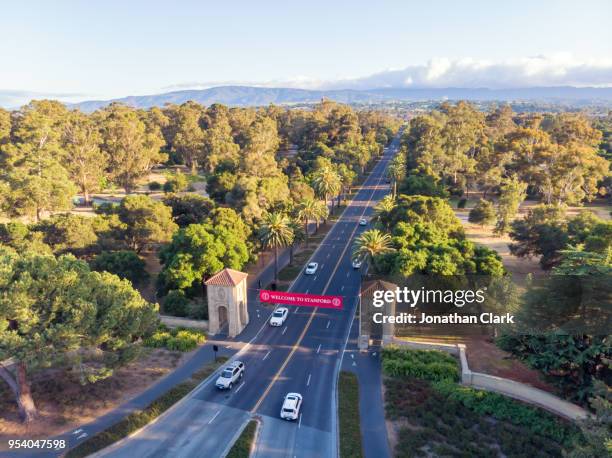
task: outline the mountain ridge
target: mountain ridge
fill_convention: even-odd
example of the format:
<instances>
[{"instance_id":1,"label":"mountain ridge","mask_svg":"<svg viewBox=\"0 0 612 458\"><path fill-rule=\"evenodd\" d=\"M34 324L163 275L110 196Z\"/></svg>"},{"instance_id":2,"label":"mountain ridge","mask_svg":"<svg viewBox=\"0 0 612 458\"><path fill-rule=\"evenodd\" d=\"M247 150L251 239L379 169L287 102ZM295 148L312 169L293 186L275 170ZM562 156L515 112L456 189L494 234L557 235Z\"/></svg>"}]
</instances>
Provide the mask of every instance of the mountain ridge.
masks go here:
<instances>
[{"instance_id":1,"label":"mountain ridge","mask_svg":"<svg viewBox=\"0 0 612 458\"><path fill-rule=\"evenodd\" d=\"M230 85L201 89L189 89L149 95L131 96L107 100L93 100L70 104L70 106L90 112L114 102L120 102L138 108L160 107L168 103L180 104L190 100L206 105L220 103L231 106L259 106L273 104L281 105L317 102L324 98L346 103L376 103L398 101L408 102L413 101L441 100L502 101L594 102L599 101L612 102L612 87L574 87L570 86L534 87L506 89L472 88L423 88L419 89L399 88L315 90L306 89L257 87L253 86L234 86Z\"/></svg>"}]
</instances>

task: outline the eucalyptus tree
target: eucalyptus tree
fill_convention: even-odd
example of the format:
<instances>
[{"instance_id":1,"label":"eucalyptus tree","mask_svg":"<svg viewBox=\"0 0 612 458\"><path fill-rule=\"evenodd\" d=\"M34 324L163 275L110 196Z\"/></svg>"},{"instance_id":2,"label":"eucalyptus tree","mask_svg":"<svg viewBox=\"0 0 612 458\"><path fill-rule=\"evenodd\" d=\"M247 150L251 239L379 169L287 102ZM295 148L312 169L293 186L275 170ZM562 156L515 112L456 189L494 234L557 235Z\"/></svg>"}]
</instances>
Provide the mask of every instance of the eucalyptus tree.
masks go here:
<instances>
[{"instance_id":1,"label":"eucalyptus tree","mask_svg":"<svg viewBox=\"0 0 612 458\"><path fill-rule=\"evenodd\" d=\"M165 144L159 127L141 111L114 102L106 108L95 114L100 124L103 143L102 148L109 156L109 170L112 179L128 193L132 192L136 186L139 179L147 175L154 165L164 162L168 157L159 149Z\"/></svg>"},{"instance_id":2,"label":"eucalyptus tree","mask_svg":"<svg viewBox=\"0 0 612 458\"><path fill-rule=\"evenodd\" d=\"M106 177L109 160L108 154L100 148L102 141L98 126L92 117L75 110L68 115L62 138L62 144L66 154L63 162L73 182L78 186L80 191L83 195L85 204L90 204L90 194L101 189L103 181Z\"/></svg>"},{"instance_id":3,"label":"eucalyptus tree","mask_svg":"<svg viewBox=\"0 0 612 458\"><path fill-rule=\"evenodd\" d=\"M65 210L71 208L73 196L78 192L63 164L66 154L61 141L68 112L64 105L58 102L46 100L32 102L19 110L16 115L10 142L2 146L2 174L8 186L3 199L4 212L11 216L23 216L34 217L38 222L46 211Z\"/></svg>"}]
</instances>

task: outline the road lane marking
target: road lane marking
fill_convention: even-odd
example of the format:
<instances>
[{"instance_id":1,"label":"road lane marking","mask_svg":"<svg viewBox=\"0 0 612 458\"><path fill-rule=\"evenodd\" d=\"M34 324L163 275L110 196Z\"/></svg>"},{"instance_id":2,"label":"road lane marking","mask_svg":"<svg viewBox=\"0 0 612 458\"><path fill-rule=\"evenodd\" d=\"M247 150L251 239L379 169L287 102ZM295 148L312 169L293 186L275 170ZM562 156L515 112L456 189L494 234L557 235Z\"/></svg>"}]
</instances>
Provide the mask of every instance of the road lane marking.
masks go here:
<instances>
[{"instance_id":1,"label":"road lane marking","mask_svg":"<svg viewBox=\"0 0 612 458\"><path fill-rule=\"evenodd\" d=\"M330 320L327 322L326 329L329 329L331 322Z\"/></svg>"},{"instance_id":2,"label":"road lane marking","mask_svg":"<svg viewBox=\"0 0 612 458\"><path fill-rule=\"evenodd\" d=\"M87 433L83 433L80 435L75 439L79 440L83 438L89 437L88 436L88 434Z\"/></svg>"},{"instance_id":3,"label":"road lane marking","mask_svg":"<svg viewBox=\"0 0 612 458\"><path fill-rule=\"evenodd\" d=\"M299 416L298 429L300 429L301 428L302 414L301 412Z\"/></svg>"},{"instance_id":4,"label":"road lane marking","mask_svg":"<svg viewBox=\"0 0 612 458\"><path fill-rule=\"evenodd\" d=\"M71 434L75 435L80 433L83 432L83 429L80 428L76 430Z\"/></svg>"},{"instance_id":5,"label":"road lane marking","mask_svg":"<svg viewBox=\"0 0 612 458\"><path fill-rule=\"evenodd\" d=\"M311 378L311 374L309 373L307 381L306 386L309 386L310 384Z\"/></svg>"},{"instance_id":6,"label":"road lane marking","mask_svg":"<svg viewBox=\"0 0 612 458\"><path fill-rule=\"evenodd\" d=\"M348 272L347 273L346 277L348 278L350 275L350 271Z\"/></svg>"},{"instance_id":7,"label":"road lane marking","mask_svg":"<svg viewBox=\"0 0 612 458\"><path fill-rule=\"evenodd\" d=\"M313 279L313 281L316 281L317 280L317 276L316 275Z\"/></svg>"},{"instance_id":8,"label":"road lane marking","mask_svg":"<svg viewBox=\"0 0 612 458\"><path fill-rule=\"evenodd\" d=\"M292 346L291 350L285 360L251 410L251 413L255 413L263 402L282 373L301 344L315 317L318 307L315 307L311 312L308 320L296 343ZM350 245L350 243L346 243L333 270L329 276L326 284L323 289L322 294L326 293ZM374 191L372 191L369 196L368 200L361 214L362 218L374 197ZM355 226L347 240L349 242L352 240L359 226ZM339 222L345 216L345 212L348 207L347 205L338 219ZM316 352L319 353L321 345ZM319 246L313 255L317 253Z\"/></svg>"},{"instance_id":9,"label":"road lane marking","mask_svg":"<svg viewBox=\"0 0 612 458\"><path fill-rule=\"evenodd\" d=\"M320 343L317 349L317 352L315 353L319 354L321 349L321 345Z\"/></svg>"},{"instance_id":10,"label":"road lane marking","mask_svg":"<svg viewBox=\"0 0 612 458\"><path fill-rule=\"evenodd\" d=\"M269 350L263 358L264 361L267 359L271 352L271 349L270 352Z\"/></svg>"},{"instance_id":11,"label":"road lane marking","mask_svg":"<svg viewBox=\"0 0 612 458\"><path fill-rule=\"evenodd\" d=\"M236 395L240 390L243 386L244 386L245 382L242 382L242 383L235 391Z\"/></svg>"},{"instance_id":12,"label":"road lane marking","mask_svg":"<svg viewBox=\"0 0 612 458\"><path fill-rule=\"evenodd\" d=\"M221 412L221 410L218 410L214 416L209 420L208 424L211 424L217 417Z\"/></svg>"},{"instance_id":13,"label":"road lane marking","mask_svg":"<svg viewBox=\"0 0 612 458\"><path fill-rule=\"evenodd\" d=\"M287 330L287 326L285 326L282 332L282 336L283 335L285 334Z\"/></svg>"},{"instance_id":14,"label":"road lane marking","mask_svg":"<svg viewBox=\"0 0 612 458\"><path fill-rule=\"evenodd\" d=\"M341 288L341 291L343 291L345 287L344 284Z\"/></svg>"},{"instance_id":15,"label":"road lane marking","mask_svg":"<svg viewBox=\"0 0 612 458\"><path fill-rule=\"evenodd\" d=\"M310 289L306 289L305 293L308 294L309 290Z\"/></svg>"},{"instance_id":16,"label":"road lane marking","mask_svg":"<svg viewBox=\"0 0 612 458\"><path fill-rule=\"evenodd\" d=\"M327 260L330 256L330 253L328 253L326 257Z\"/></svg>"}]
</instances>

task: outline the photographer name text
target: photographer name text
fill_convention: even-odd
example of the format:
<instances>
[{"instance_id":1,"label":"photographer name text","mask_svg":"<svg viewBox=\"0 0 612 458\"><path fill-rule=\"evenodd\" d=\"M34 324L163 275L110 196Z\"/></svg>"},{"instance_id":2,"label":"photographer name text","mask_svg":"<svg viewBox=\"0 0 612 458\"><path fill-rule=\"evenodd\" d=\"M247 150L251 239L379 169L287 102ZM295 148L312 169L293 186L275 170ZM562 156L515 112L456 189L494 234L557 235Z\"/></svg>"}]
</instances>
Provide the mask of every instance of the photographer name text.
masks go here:
<instances>
[{"instance_id":1,"label":"photographer name text","mask_svg":"<svg viewBox=\"0 0 612 458\"><path fill-rule=\"evenodd\" d=\"M430 315L423 313L419 315L411 313L402 313L395 315L386 315L380 312L373 314L372 318L374 323L381 324L387 323L392 324L514 324L514 316L508 313L502 315L498 315L488 312L475 315L460 314L456 313L444 315Z\"/></svg>"}]
</instances>

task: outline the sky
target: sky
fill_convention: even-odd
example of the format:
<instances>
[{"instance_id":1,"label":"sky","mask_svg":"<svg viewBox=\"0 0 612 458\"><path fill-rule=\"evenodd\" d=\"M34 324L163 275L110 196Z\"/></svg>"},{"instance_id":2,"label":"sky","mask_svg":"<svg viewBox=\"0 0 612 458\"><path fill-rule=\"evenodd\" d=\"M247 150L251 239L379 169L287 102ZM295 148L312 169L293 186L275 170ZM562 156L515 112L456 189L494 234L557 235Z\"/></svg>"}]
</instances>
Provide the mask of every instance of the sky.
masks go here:
<instances>
[{"instance_id":1,"label":"sky","mask_svg":"<svg viewBox=\"0 0 612 458\"><path fill-rule=\"evenodd\" d=\"M109 98L229 84L314 88L432 87L518 87L555 85L612 86L612 0L523 0L503 1L388 0L230 1L113 1L25 1L3 3L0 16L0 105L17 105L35 97L52 97L67 101Z\"/></svg>"}]
</instances>

